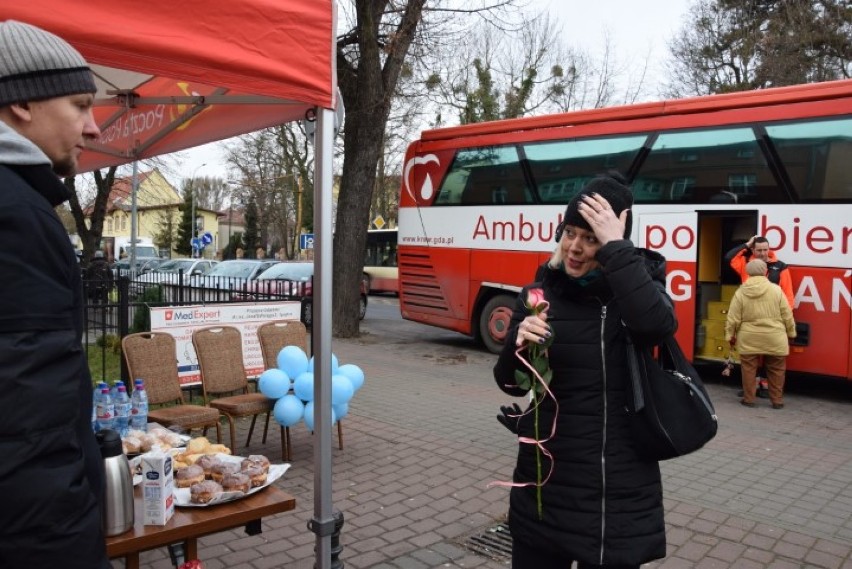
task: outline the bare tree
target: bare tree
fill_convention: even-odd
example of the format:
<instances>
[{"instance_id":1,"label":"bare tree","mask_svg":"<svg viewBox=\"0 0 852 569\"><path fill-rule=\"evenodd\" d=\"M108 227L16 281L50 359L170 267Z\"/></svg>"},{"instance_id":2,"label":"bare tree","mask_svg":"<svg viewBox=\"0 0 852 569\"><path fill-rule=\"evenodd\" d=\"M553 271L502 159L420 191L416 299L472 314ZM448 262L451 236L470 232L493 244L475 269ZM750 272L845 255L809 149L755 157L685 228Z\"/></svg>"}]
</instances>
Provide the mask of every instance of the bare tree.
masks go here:
<instances>
[{"instance_id":1,"label":"bare tree","mask_svg":"<svg viewBox=\"0 0 852 569\"><path fill-rule=\"evenodd\" d=\"M691 9L687 22L669 46L673 59L666 94L673 97L737 91L849 77L852 71L852 4L845 0L700 0Z\"/></svg>"},{"instance_id":2,"label":"bare tree","mask_svg":"<svg viewBox=\"0 0 852 569\"><path fill-rule=\"evenodd\" d=\"M205 177L192 178L196 201L196 207L217 211L221 210L224 206L226 199L230 193L230 188L227 182L221 178L217 177Z\"/></svg>"},{"instance_id":3,"label":"bare tree","mask_svg":"<svg viewBox=\"0 0 852 569\"><path fill-rule=\"evenodd\" d=\"M244 135L226 151L227 159L237 172L238 180L232 181L231 198L242 204L255 203L257 208L259 245L277 250L284 247L288 258L296 256L299 233L311 226L313 183L311 173L313 165L312 152L305 143L305 137L300 126L291 123Z\"/></svg>"},{"instance_id":4,"label":"bare tree","mask_svg":"<svg viewBox=\"0 0 852 569\"><path fill-rule=\"evenodd\" d=\"M337 49L338 82L346 104L346 124L343 132L344 142L343 163L336 219L333 253L336 277L333 298L333 333L340 338L358 335L358 296L370 213L371 195L376 185L377 169L384 149L385 133L401 79L427 61L431 62L430 53L448 35L462 33L467 16L496 19L511 15L515 0L474 0L459 8L459 4L445 0L437 0L426 7L426 0L350 0L341 11L341 18L351 26L338 38Z\"/></svg>"},{"instance_id":5,"label":"bare tree","mask_svg":"<svg viewBox=\"0 0 852 569\"><path fill-rule=\"evenodd\" d=\"M114 184L117 167L108 168L105 174L98 170L93 172L95 186L96 190L94 198L88 207L81 204L76 187L77 177L68 177L63 180L70 193L69 206L74 219L77 231L83 245L83 264L87 266L95 251L99 247L103 229L103 224L106 214L109 195ZM87 226L85 209L89 210L89 223Z\"/></svg>"}]
</instances>

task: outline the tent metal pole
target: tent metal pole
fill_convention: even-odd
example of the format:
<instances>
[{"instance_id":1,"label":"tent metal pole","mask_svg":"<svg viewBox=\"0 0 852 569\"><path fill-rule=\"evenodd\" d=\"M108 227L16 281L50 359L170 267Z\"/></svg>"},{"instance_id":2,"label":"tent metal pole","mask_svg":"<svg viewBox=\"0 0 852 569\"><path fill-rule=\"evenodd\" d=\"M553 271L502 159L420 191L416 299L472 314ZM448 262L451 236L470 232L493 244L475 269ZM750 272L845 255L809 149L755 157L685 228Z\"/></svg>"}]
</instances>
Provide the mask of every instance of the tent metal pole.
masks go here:
<instances>
[{"instance_id":1,"label":"tent metal pole","mask_svg":"<svg viewBox=\"0 0 852 569\"><path fill-rule=\"evenodd\" d=\"M130 250L129 255L130 269L129 273L131 279L135 279L136 273L136 245L138 229L137 224L138 217L137 202L137 197L139 184L138 171L138 160L134 160L132 168L131 191L130 242Z\"/></svg>"},{"instance_id":2,"label":"tent metal pole","mask_svg":"<svg viewBox=\"0 0 852 569\"><path fill-rule=\"evenodd\" d=\"M314 223L316 238L315 242L313 311L314 397L315 428L314 439L314 517L309 525L316 534L316 569L331 569L331 536L334 531L335 522L332 509L331 416L332 294L331 296L333 239L332 210L332 165L335 115L334 111L317 108L317 128L315 132L315 152Z\"/></svg>"}]
</instances>

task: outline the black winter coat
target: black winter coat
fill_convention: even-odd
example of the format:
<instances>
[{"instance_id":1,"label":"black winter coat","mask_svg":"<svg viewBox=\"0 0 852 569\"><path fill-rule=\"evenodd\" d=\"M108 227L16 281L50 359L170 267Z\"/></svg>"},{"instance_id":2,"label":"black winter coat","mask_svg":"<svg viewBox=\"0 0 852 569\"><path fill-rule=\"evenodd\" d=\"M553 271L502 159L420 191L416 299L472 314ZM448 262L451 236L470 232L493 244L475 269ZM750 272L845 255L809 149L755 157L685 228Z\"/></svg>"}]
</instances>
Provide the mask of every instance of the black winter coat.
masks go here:
<instances>
[{"instance_id":1,"label":"black winter coat","mask_svg":"<svg viewBox=\"0 0 852 569\"><path fill-rule=\"evenodd\" d=\"M99 504L103 486L103 465L91 427L92 395L91 379L82 343L83 317L80 269L66 232L53 208L68 198L68 191L47 165L14 166L0 166L0 368L0 495L4 497L0 509L0 568L53 567L89 569L107 567Z\"/></svg>"},{"instance_id":2,"label":"black winter coat","mask_svg":"<svg viewBox=\"0 0 852 569\"><path fill-rule=\"evenodd\" d=\"M559 270L544 269L541 282L527 287L520 294L512 319L512 327L494 370L496 382L508 394L521 396L526 392L516 387L515 369L523 369L514 353L518 325L528 314L524 302L528 288L541 287L549 304L548 320L556 336L548 352L553 376L550 387L559 405L555 437L544 445L554 456L555 467L551 477L542 488L543 520L538 517L535 485L511 489L509 523L513 538L531 547L590 564L639 564L665 556L665 537L661 480L658 463L639 460L632 446L626 410L629 392L626 362L625 325L637 342L656 342L676 330L676 320L662 287L652 281L664 283L665 261L659 254L634 248L629 240L620 240L603 245L596 257L603 267L600 276L584 284ZM535 446L520 443L514 482L536 482ZM555 408L553 400L547 397L538 410L542 439L550 432ZM534 438L533 411L519 420L519 436ZM547 472L550 464L544 458L543 473Z\"/></svg>"}]
</instances>

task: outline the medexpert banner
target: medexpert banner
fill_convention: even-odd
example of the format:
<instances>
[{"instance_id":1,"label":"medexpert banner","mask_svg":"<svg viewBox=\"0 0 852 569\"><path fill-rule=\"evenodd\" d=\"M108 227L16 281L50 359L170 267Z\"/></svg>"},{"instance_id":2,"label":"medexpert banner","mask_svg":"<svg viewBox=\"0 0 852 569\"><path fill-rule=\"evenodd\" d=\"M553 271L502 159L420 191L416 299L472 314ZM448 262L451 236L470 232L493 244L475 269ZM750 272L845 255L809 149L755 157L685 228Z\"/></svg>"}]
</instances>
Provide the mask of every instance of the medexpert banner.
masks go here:
<instances>
[{"instance_id":1,"label":"medexpert banner","mask_svg":"<svg viewBox=\"0 0 852 569\"><path fill-rule=\"evenodd\" d=\"M256 331L261 324L273 320L299 320L301 303L297 301L259 304L229 304L200 306L160 307L151 308L151 331L165 332L173 336L176 342L179 378L182 385L200 384L200 375L197 357L192 344L192 334L195 329L218 325L228 325L237 327L242 334L244 363L247 376L251 377L259 375L265 368Z\"/></svg>"}]
</instances>

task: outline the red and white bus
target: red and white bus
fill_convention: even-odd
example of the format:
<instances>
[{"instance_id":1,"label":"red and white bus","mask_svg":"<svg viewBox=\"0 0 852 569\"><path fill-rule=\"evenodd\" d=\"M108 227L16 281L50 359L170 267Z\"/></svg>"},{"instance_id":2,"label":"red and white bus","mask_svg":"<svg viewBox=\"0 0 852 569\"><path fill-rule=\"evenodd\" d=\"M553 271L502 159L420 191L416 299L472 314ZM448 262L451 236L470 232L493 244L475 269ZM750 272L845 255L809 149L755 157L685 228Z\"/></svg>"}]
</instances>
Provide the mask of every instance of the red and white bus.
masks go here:
<instances>
[{"instance_id":1,"label":"red and white bus","mask_svg":"<svg viewBox=\"0 0 852 569\"><path fill-rule=\"evenodd\" d=\"M397 229L388 229L368 230L363 275L367 290L371 293L398 293L397 245L398 239Z\"/></svg>"},{"instance_id":2,"label":"red and white bus","mask_svg":"<svg viewBox=\"0 0 852 569\"><path fill-rule=\"evenodd\" d=\"M635 199L632 241L640 246L661 252L668 260L667 290L676 302L680 343L692 358L721 359L729 354L723 338L725 308L740 280L724 262L724 252L755 234L765 235L780 258L792 268L799 336L788 359L788 369L852 379L852 293L852 80L840 81L475 124L427 131L406 150L400 201L398 251L400 307L404 318L472 335L493 352L500 348L518 289L529 282L555 247L554 234L569 199L594 175L609 170L621 171L631 181Z\"/></svg>"}]
</instances>

